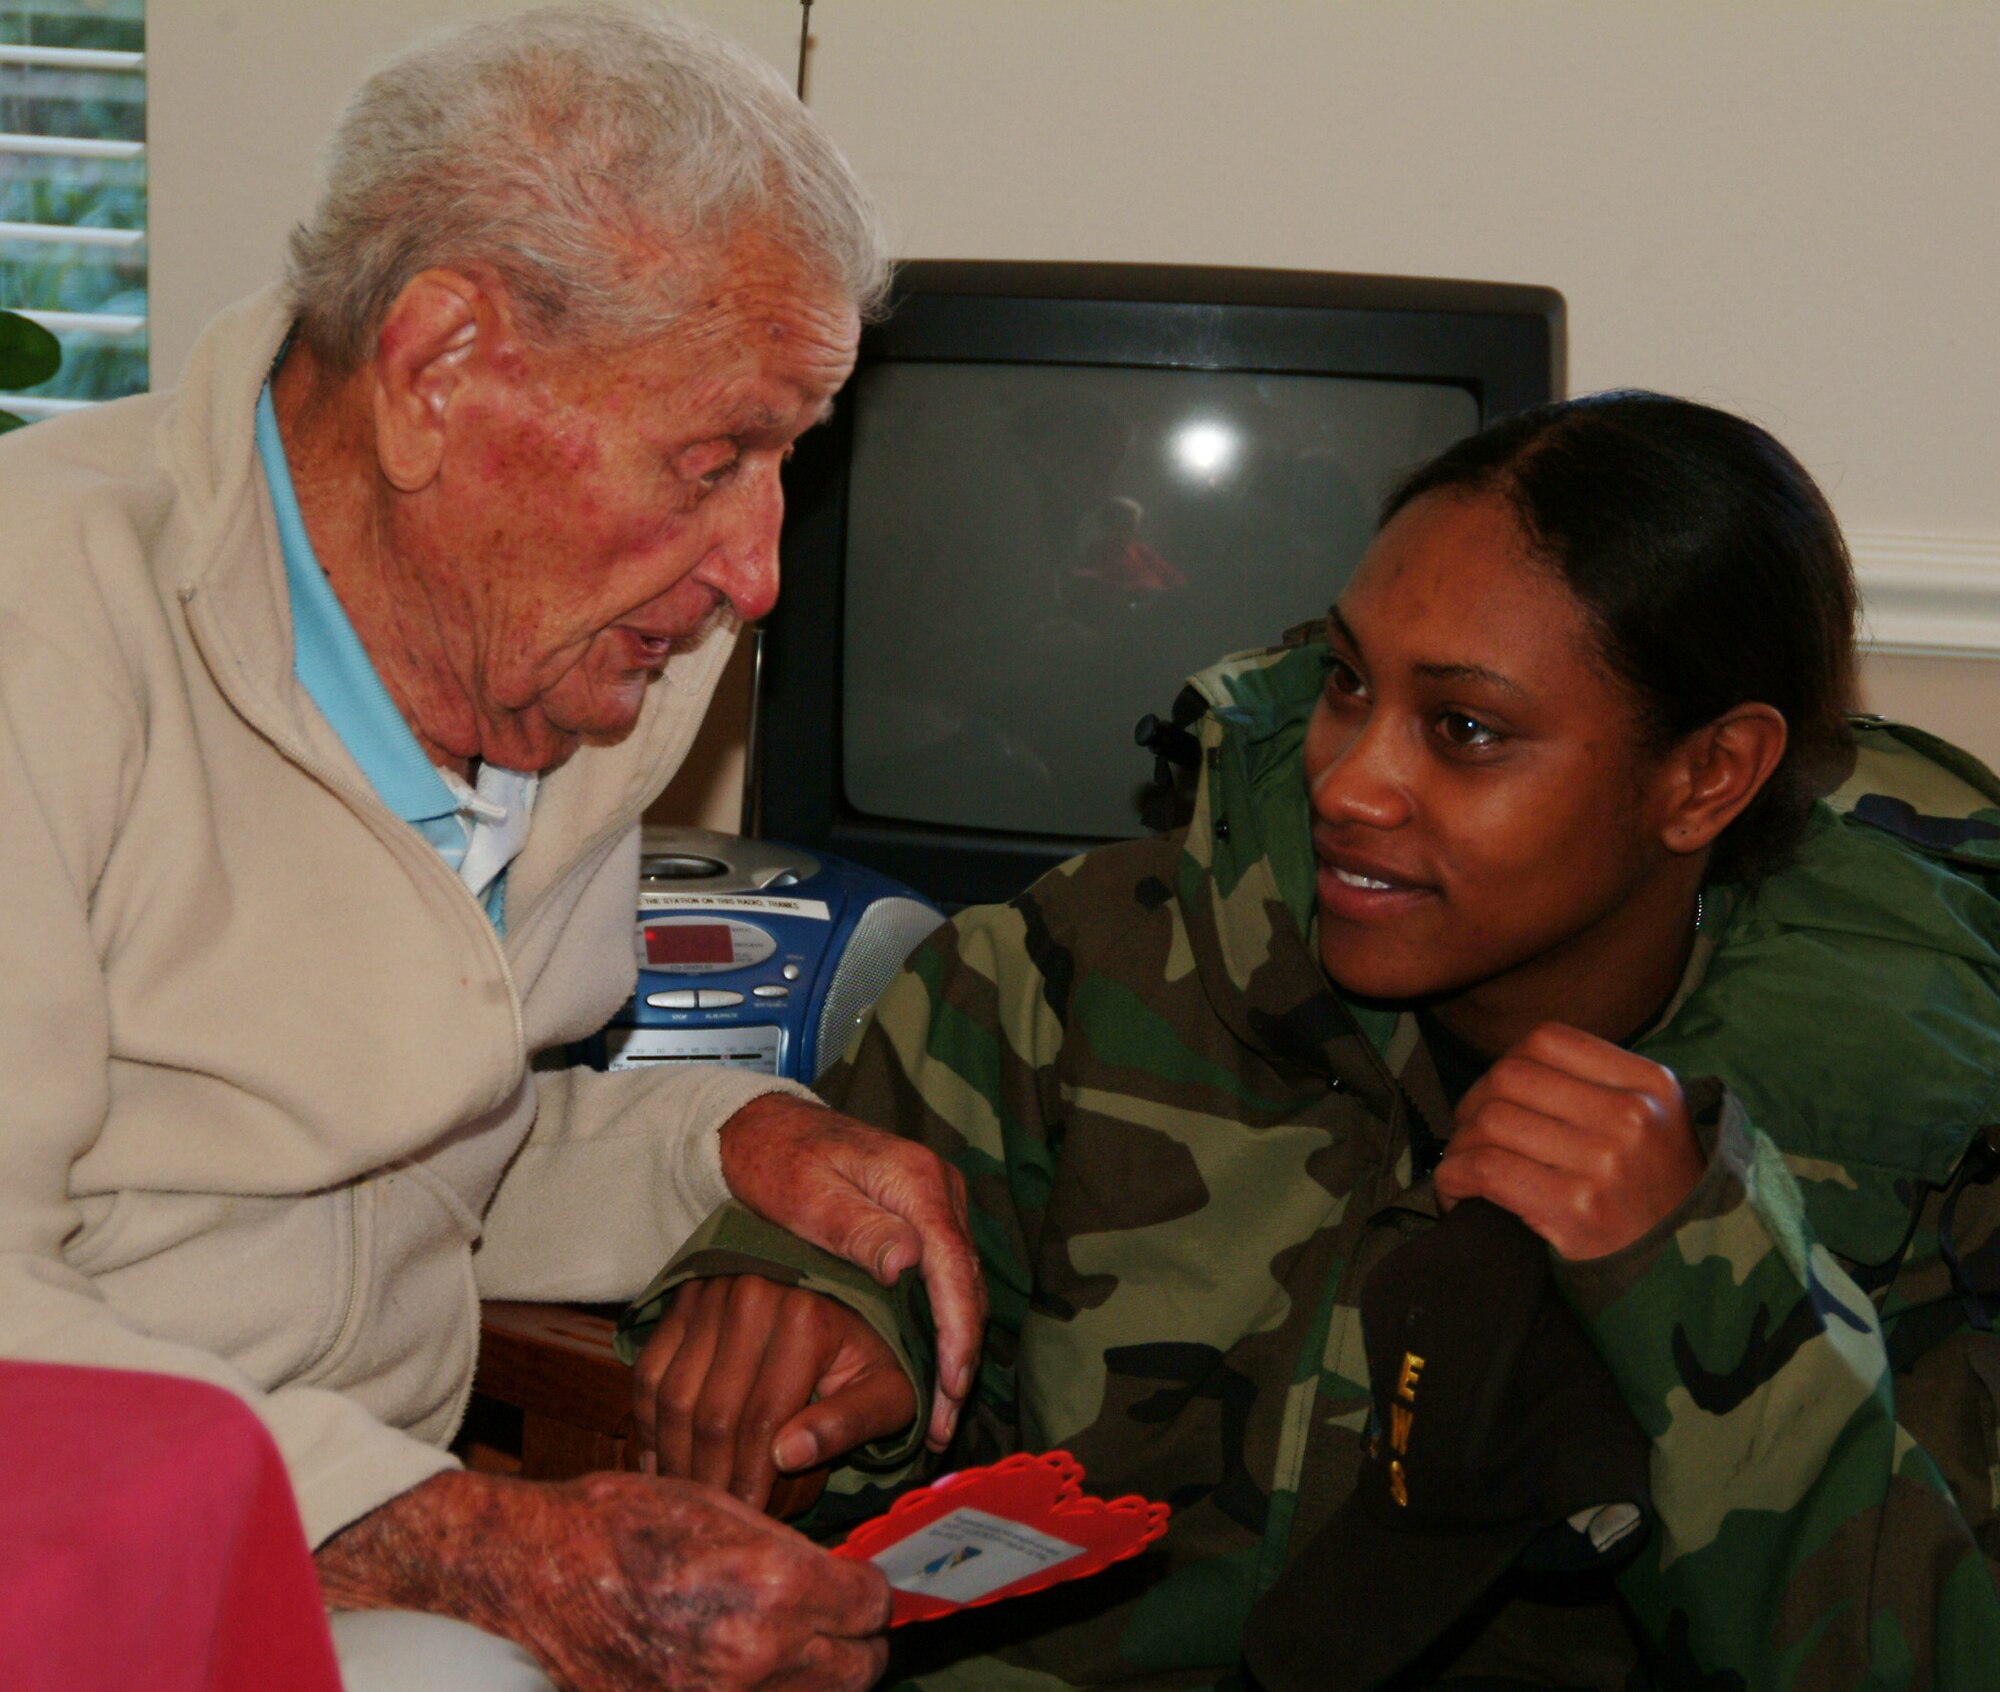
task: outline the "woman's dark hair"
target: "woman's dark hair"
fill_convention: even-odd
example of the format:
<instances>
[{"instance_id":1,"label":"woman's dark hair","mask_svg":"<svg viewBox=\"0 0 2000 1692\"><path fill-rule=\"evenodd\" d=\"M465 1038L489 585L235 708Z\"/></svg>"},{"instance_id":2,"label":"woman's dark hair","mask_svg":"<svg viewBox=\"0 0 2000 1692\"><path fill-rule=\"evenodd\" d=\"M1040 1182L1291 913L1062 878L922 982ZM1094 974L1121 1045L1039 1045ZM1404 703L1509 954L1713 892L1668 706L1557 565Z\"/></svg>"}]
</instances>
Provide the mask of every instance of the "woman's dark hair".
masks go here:
<instances>
[{"instance_id":1,"label":"woman's dark hair","mask_svg":"<svg viewBox=\"0 0 2000 1692\"><path fill-rule=\"evenodd\" d=\"M1601 631L1601 657L1635 699L1643 726L1661 749L1741 702L1763 702L1782 712L1789 731L1786 752L1765 787L1717 842L1708 876L1753 885L1788 862L1800 843L1813 799L1842 780L1853 756L1846 716L1853 697L1856 596L1851 563L1836 520L1812 477L1785 448L1757 425L1708 405L1629 390L1552 403L1503 419L1414 470L1386 498L1382 522L1431 492L1495 493L1507 500L1534 555L1563 581Z\"/></svg>"}]
</instances>

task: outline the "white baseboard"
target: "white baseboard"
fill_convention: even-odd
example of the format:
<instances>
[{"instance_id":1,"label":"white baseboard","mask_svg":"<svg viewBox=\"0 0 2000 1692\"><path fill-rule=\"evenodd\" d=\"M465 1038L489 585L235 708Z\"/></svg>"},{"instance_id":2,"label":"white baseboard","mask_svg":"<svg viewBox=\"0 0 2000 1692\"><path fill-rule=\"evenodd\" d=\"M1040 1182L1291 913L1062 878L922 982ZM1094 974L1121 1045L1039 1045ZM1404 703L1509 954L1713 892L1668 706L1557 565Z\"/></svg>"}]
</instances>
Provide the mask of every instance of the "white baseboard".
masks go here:
<instances>
[{"instance_id":1,"label":"white baseboard","mask_svg":"<svg viewBox=\"0 0 2000 1692\"><path fill-rule=\"evenodd\" d=\"M2000 658L2000 540L1862 531L1847 535L1863 600L1861 643L1866 650L1934 656Z\"/></svg>"}]
</instances>

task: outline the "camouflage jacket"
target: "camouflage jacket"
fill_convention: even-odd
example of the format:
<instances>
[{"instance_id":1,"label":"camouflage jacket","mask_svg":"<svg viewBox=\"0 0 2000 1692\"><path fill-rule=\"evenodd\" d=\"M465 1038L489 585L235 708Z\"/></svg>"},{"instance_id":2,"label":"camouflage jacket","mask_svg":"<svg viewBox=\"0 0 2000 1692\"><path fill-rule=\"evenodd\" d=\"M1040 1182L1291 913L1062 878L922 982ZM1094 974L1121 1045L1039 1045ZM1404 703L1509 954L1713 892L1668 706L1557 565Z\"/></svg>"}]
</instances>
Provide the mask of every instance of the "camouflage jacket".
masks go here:
<instances>
[{"instance_id":1,"label":"camouflage jacket","mask_svg":"<svg viewBox=\"0 0 2000 1692\"><path fill-rule=\"evenodd\" d=\"M1412 1137L1449 1135L1451 1111L1414 1018L1345 1003L1316 963L1301 739L1326 659L1314 646L1229 660L1196 680L1208 703L1196 814L1184 834L1105 848L1068 864L1004 907L970 909L920 947L822 1090L834 1104L938 1148L966 1175L993 1308L977 1401L949 1459L955 1467L1017 1448L1068 1447L1104 1495L1135 1491L1175 1505L1170 1535L1149 1557L1082 1583L899 1635L900 1672L928 1686L1230 1685L1249 1606L1352 1488L1370 1399L1356 1300L1368 1267L1436 1211L1428 1180L1412 1181ZM1904 758L1947 797L1889 813L1957 867L1821 806L1800 861L1750 900L1715 888L1687 979L1639 1050L1674 1068L1697 1105L1709 1169L1679 1210L1622 1253L1556 1271L1653 1444L1657 1531L1599 1602L1497 1596L1442 1667L1602 1688L1986 1687L2000 1682L1996 1418L2000 1346L1967 1282L2000 1288L2000 1222L1981 1134L2000 1119L2000 909L1977 872L2000 841L1991 777L1968 761L1952 776L1907 742L1878 736L1871 765ZM747 1266L833 1288L811 1249L725 1211L656 1285ZM852 1276L841 1294L905 1344L915 1338ZM848 1505L879 1506L884 1482L850 1470ZM1939 1239L1948 1205L1960 1285ZM661 1302L634 1307L634 1341Z\"/></svg>"}]
</instances>

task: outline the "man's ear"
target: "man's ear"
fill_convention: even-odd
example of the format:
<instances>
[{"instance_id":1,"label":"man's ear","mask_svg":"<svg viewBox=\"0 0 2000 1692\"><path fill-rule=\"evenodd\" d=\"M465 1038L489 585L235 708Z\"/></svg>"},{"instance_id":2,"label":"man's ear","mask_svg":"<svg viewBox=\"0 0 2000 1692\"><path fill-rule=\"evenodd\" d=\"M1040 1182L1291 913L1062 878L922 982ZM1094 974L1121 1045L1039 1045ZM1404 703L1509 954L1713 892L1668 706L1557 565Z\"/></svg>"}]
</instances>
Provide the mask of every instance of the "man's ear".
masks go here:
<instances>
[{"instance_id":1,"label":"man's ear","mask_svg":"<svg viewBox=\"0 0 2000 1692\"><path fill-rule=\"evenodd\" d=\"M415 493L430 485L440 471L452 409L480 362L490 359L496 342L505 336L505 318L492 291L475 279L450 269L424 270L404 286L382 319L371 369L375 454L384 477L402 493Z\"/></svg>"},{"instance_id":2,"label":"man's ear","mask_svg":"<svg viewBox=\"0 0 2000 1692\"><path fill-rule=\"evenodd\" d=\"M1670 852L1683 855L1705 850L1747 808L1777 768L1789 739L1784 715L1768 704L1746 701L1683 738L1668 757L1671 808L1662 828L1662 841Z\"/></svg>"}]
</instances>

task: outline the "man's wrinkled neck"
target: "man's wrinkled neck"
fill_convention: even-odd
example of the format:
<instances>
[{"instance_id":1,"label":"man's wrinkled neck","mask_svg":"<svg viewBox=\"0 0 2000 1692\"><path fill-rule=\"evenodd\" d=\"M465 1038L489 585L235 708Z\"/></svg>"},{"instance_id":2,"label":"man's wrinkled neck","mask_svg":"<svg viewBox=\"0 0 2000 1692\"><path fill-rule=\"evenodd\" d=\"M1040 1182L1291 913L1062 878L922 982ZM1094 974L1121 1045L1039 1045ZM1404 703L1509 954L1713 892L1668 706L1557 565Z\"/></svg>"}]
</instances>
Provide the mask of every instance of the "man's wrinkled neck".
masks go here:
<instances>
[{"instance_id":1,"label":"man's wrinkled neck","mask_svg":"<svg viewBox=\"0 0 2000 1692\"><path fill-rule=\"evenodd\" d=\"M400 494L381 473L375 450L369 366L345 373L328 367L302 339L291 343L271 378L273 408L300 511L314 555L401 716L432 763L468 779L478 752L478 728L470 704L454 676L436 611L415 570L398 548Z\"/></svg>"}]
</instances>

